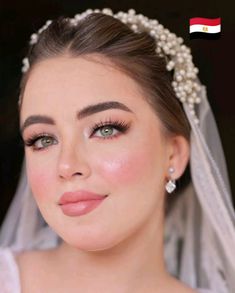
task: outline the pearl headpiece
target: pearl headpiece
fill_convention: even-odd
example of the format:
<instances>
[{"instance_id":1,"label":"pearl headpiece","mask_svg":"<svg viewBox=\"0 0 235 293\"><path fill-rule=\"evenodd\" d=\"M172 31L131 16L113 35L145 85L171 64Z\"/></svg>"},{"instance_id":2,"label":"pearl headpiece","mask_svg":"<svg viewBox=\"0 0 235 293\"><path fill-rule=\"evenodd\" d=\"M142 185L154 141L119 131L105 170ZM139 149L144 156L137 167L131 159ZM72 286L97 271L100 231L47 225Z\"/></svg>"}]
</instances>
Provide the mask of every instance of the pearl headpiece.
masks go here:
<instances>
[{"instance_id":1,"label":"pearl headpiece","mask_svg":"<svg viewBox=\"0 0 235 293\"><path fill-rule=\"evenodd\" d=\"M135 9L129 9L127 13L121 11L116 14L113 14L112 10L108 8L101 9L88 9L84 12L80 14L76 14L73 18L68 18L72 26L75 25L83 18L92 13L101 13L112 16L118 19L127 25L136 33L144 31L149 33L156 41L156 53L160 56L167 56L167 60L168 60L166 68L169 71L174 70L172 86L178 99L183 103L185 103L189 106L191 114L195 123L198 124L199 120L195 112L195 104L199 104L201 101L200 95L201 87L197 80L198 68L195 67L192 61L192 57L190 49L183 44L183 39L172 33L155 19L150 19L141 14L136 14ZM31 34L30 45L36 44L41 33L49 27L52 21L48 20L44 26L38 30L38 33ZM28 58L24 58L23 63L22 72L26 73L30 66Z\"/></svg>"}]
</instances>

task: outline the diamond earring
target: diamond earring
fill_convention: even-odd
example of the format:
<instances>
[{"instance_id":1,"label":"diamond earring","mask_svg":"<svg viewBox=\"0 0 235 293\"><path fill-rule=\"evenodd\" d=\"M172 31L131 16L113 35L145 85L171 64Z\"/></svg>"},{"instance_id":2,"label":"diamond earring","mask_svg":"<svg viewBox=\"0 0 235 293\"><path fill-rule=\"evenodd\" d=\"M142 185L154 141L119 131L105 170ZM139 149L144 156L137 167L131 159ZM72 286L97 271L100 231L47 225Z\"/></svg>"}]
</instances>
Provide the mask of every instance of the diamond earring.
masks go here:
<instances>
[{"instance_id":1,"label":"diamond earring","mask_svg":"<svg viewBox=\"0 0 235 293\"><path fill-rule=\"evenodd\" d=\"M170 193L171 193L175 190L176 186L175 180L170 178L166 184L165 187L167 192ZM173 167L170 167L169 170L170 176L175 171Z\"/></svg>"}]
</instances>

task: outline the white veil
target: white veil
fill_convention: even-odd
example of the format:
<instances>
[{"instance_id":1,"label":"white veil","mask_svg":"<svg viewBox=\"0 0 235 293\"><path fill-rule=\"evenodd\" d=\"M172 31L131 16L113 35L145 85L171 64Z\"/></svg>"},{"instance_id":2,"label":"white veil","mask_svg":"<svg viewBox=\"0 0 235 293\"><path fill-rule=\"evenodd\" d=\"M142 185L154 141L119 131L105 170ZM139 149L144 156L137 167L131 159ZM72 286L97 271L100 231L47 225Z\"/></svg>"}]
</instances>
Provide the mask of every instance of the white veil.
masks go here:
<instances>
[{"instance_id":1,"label":"white veil","mask_svg":"<svg viewBox=\"0 0 235 293\"><path fill-rule=\"evenodd\" d=\"M166 218L165 231L165 259L169 271L184 282L194 288L206 288L218 293L230 293L235 292L235 217L231 198L231 194L224 155L219 135L212 111L208 102L205 87L202 85L201 96L201 103L197 105L197 115L201 124L195 124L187 104L182 104L191 126L191 141L190 164L191 182L183 191L181 195ZM0 230L0 247L9 247L15 251L31 249L44 249L57 246L61 240L57 234L46 224L39 211L30 190L27 180L25 166L25 162L22 167L21 175L16 193Z\"/></svg>"},{"instance_id":2,"label":"white veil","mask_svg":"<svg viewBox=\"0 0 235 293\"><path fill-rule=\"evenodd\" d=\"M190 171L192 180L174 206L170 214L166 219L166 227L165 232L166 240L165 249L166 261L169 271L194 288L200 287L209 289L217 293L230 293L235 292L235 249L235 217L231 198L231 194L224 155L219 134L212 111L206 96L206 89L203 85L201 94L202 100L198 108L198 113L201 126L195 125L189 113L189 108L185 105L183 106L191 125L191 136Z\"/></svg>"}]
</instances>

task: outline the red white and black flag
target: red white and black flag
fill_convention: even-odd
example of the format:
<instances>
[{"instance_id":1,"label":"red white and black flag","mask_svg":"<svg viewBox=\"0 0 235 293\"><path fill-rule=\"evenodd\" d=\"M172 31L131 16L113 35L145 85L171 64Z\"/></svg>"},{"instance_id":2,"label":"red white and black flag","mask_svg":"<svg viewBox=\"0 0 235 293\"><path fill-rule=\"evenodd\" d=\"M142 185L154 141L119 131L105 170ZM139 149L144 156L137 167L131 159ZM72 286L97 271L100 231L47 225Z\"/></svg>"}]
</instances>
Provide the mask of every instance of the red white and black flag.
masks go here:
<instances>
[{"instance_id":1,"label":"red white and black flag","mask_svg":"<svg viewBox=\"0 0 235 293\"><path fill-rule=\"evenodd\" d=\"M190 39L200 38L207 39L217 39L220 37L221 33L221 18L212 18L214 19L206 18L196 17L194 18L190 18L190 26L189 30L190 34Z\"/></svg>"}]
</instances>

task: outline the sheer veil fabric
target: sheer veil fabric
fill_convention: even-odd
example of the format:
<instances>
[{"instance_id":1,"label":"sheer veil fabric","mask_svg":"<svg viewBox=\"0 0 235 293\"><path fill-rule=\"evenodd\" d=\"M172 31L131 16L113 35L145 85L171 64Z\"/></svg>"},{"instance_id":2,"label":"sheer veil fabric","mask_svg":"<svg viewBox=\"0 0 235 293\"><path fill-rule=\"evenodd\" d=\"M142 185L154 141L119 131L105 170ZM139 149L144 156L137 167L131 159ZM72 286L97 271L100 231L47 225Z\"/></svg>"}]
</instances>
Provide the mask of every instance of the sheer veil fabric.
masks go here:
<instances>
[{"instance_id":1,"label":"sheer veil fabric","mask_svg":"<svg viewBox=\"0 0 235 293\"><path fill-rule=\"evenodd\" d=\"M202 102L199 106L198 110L200 126L195 125L190 119L189 109L184 104L184 108L192 128L191 133L191 144L190 165L191 181L174 207L170 214L166 219L166 242L165 247L166 261L169 270L183 281L195 288L197 287L208 288L213 292L224 293L235 292L235 280L234 282L235 268L234 246L235 244L235 217L231 198L231 194L224 155L221 142L215 120L206 96L206 89L203 85L201 96L202 96Z\"/></svg>"},{"instance_id":2,"label":"sheer veil fabric","mask_svg":"<svg viewBox=\"0 0 235 293\"><path fill-rule=\"evenodd\" d=\"M190 184L184 189L166 218L165 229L165 258L169 272L193 288L205 288L217 293L231 293L235 291L235 217L231 198L231 194L224 155L220 138L211 108L207 99L206 88L202 85L201 98L201 103L197 105L197 114L200 121L199 125L195 124L187 104L182 104L191 126L190 172L191 176ZM22 167L20 180L14 197L0 230L0 247L8 247L14 251L33 249L45 249L57 246L61 241L60 237L50 228L40 214L27 181L25 162Z\"/></svg>"}]
</instances>

